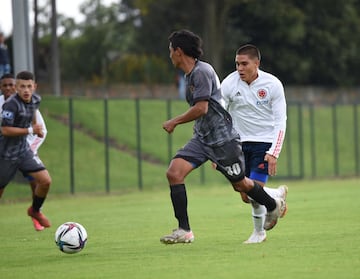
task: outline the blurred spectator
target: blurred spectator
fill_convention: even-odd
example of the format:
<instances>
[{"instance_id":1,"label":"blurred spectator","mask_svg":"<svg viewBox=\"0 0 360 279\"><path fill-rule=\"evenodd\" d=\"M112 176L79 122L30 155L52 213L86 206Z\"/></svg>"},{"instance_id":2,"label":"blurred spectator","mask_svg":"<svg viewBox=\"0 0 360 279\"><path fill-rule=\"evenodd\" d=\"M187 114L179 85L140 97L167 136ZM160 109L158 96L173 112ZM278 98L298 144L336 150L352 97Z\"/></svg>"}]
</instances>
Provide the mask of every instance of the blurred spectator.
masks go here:
<instances>
[{"instance_id":1,"label":"blurred spectator","mask_svg":"<svg viewBox=\"0 0 360 279\"><path fill-rule=\"evenodd\" d=\"M185 100L186 96L186 86L184 72L182 71L178 71L177 76L177 84L179 93L179 97L181 100Z\"/></svg>"},{"instance_id":2,"label":"blurred spectator","mask_svg":"<svg viewBox=\"0 0 360 279\"><path fill-rule=\"evenodd\" d=\"M5 38L4 33L0 31L0 77L3 76L3 75L11 72L10 60L8 48L6 44L5 43Z\"/></svg>"}]
</instances>

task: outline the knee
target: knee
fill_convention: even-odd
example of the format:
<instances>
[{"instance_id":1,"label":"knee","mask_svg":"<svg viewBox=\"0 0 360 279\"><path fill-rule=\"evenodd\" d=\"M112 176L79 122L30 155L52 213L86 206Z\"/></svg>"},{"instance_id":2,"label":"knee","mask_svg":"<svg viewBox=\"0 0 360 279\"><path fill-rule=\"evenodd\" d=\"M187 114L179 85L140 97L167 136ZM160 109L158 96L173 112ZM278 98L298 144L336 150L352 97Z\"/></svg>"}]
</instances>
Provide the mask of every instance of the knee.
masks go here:
<instances>
[{"instance_id":1,"label":"knee","mask_svg":"<svg viewBox=\"0 0 360 279\"><path fill-rule=\"evenodd\" d=\"M50 176L48 175L44 175L38 182L38 186L40 186L42 188L49 188L52 182L52 180Z\"/></svg>"},{"instance_id":2,"label":"knee","mask_svg":"<svg viewBox=\"0 0 360 279\"><path fill-rule=\"evenodd\" d=\"M183 180L183 178L180 172L180 171L177 170L173 168L169 168L166 173L166 176L168 180L170 183L171 184L175 183L175 182Z\"/></svg>"},{"instance_id":3,"label":"knee","mask_svg":"<svg viewBox=\"0 0 360 279\"><path fill-rule=\"evenodd\" d=\"M232 184L234 191L242 193L243 192L245 192L246 188L245 190L244 180L241 180L243 181L237 182Z\"/></svg>"},{"instance_id":4,"label":"knee","mask_svg":"<svg viewBox=\"0 0 360 279\"><path fill-rule=\"evenodd\" d=\"M240 181L237 182L232 184L234 190L238 192L245 193L247 193L252 187L251 180L245 177L245 178ZM244 198L243 200L245 201Z\"/></svg>"},{"instance_id":5,"label":"knee","mask_svg":"<svg viewBox=\"0 0 360 279\"><path fill-rule=\"evenodd\" d=\"M241 192L241 187L237 184L232 184L234 192L235 191L241 193L242 191Z\"/></svg>"},{"instance_id":6,"label":"knee","mask_svg":"<svg viewBox=\"0 0 360 279\"><path fill-rule=\"evenodd\" d=\"M50 176L49 177L45 179L44 183L45 187L49 188L52 182L52 180Z\"/></svg>"}]
</instances>

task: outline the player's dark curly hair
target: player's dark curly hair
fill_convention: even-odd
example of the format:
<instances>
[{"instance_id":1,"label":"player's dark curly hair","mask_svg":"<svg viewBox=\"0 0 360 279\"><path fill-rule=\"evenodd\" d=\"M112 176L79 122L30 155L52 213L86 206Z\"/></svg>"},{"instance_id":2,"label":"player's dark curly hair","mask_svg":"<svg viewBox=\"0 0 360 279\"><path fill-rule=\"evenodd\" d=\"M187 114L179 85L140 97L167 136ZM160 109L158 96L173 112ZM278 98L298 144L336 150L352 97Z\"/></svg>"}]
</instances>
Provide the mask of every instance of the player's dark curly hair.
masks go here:
<instances>
[{"instance_id":1,"label":"player's dark curly hair","mask_svg":"<svg viewBox=\"0 0 360 279\"><path fill-rule=\"evenodd\" d=\"M9 78L14 79L14 75L11 73L7 73L5 74L2 76L1 76L0 80L7 79Z\"/></svg>"},{"instance_id":2,"label":"player's dark curly hair","mask_svg":"<svg viewBox=\"0 0 360 279\"><path fill-rule=\"evenodd\" d=\"M23 71L19 72L16 76L16 79L27 80L35 80L34 74L32 72L28 71Z\"/></svg>"},{"instance_id":3,"label":"player's dark curly hair","mask_svg":"<svg viewBox=\"0 0 360 279\"><path fill-rule=\"evenodd\" d=\"M201 57L203 53L202 46L202 40L199 36L188 30L183 29L183 30L176 31L172 32L168 38L169 42L170 41L172 48L177 49L175 48L180 48L187 55L196 59L200 58Z\"/></svg>"}]
</instances>

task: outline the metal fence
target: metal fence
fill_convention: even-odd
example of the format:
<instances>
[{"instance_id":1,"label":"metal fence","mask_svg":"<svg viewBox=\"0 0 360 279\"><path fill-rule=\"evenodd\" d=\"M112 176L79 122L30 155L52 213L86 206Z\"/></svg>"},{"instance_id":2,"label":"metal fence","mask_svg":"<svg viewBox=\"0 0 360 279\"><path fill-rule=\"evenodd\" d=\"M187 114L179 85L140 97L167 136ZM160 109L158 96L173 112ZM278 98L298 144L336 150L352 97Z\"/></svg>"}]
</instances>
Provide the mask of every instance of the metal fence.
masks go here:
<instances>
[{"instance_id":1,"label":"metal fence","mask_svg":"<svg viewBox=\"0 0 360 279\"><path fill-rule=\"evenodd\" d=\"M71 193L103 190L107 192L137 187L141 190L166 184L165 172L168 164L177 149L191 137L192 124L179 125L172 136L167 134L161 129L162 122L188 109L184 101L173 100L123 99L101 99L91 100L83 98L44 98L41 110L46 111L48 126L62 131L61 156L61 168L58 162L47 161L57 182L69 186ZM288 112L287 131L283 150L278 161L278 174L276 178L283 179L293 179L356 176L360 176L359 155L359 104L345 105L318 106L311 104L288 103ZM226 180L209 166L204 164L195 174L188 177L191 182L202 184L226 182ZM49 128L48 145L40 155L46 160L46 153L60 145L57 139L50 139L51 132ZM60 168L61 177L57 177ZM82 151L85 146L87 151Z\"/></svg>"}]
</instances>

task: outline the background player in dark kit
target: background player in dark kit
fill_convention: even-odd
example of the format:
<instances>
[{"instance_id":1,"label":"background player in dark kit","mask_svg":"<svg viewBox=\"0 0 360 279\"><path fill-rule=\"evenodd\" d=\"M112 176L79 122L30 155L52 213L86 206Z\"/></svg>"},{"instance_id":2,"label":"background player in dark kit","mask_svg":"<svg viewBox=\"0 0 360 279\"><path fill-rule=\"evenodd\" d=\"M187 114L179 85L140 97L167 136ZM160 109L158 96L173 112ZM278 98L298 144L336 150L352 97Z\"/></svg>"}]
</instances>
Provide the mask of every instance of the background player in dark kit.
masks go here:
<instances>
[{"instance_id":1,"label":"background player in dark kit","mask_svg":"<svg viewBox=\"0 0 360 279\"><path fill-rule=\"evenodd\" d=\"M41 124L37 124L35 114L39 107L41 99L39 95L35 94L36 86L33 73L26 71L22 71L16 75L16 93L9 97L3 106L2 117L0 141L0 198L4 189L13 178L17 170L30 175L35 179L37 185L33 199L32 205L28 209L28 215L36 219L44 227L52 226L46 216L39 211L47 196L51 182L51 177L41 161L31 150L26 138L30 134L36 134L43 138L43 128Z\"/></svg>"}]
</instances>

